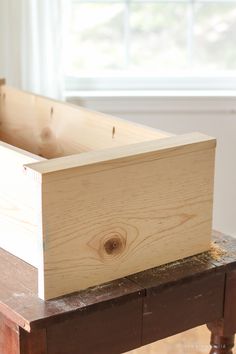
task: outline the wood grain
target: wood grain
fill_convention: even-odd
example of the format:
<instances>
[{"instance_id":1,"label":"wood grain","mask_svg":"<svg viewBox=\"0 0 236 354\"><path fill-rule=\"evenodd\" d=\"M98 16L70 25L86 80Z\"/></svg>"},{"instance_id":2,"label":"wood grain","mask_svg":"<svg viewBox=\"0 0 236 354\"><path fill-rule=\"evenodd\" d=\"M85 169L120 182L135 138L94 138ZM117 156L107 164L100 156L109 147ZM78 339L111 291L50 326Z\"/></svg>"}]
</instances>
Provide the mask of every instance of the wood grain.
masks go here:
<instances>
[{"instance_id":1,"label":"wood grain","mask_svg":"<svg viewBox=\"0 0 236 354\"><path fill-rule=\"evenodd\" d=\"M199 133L176 136L112 117L16 90L1 83L0 88L0 141L0 162L2 166L0 196L0 246L34 266L38 268L38 284L39 296L43 299L49 299L126 276L153 267L207 250L210 246L215 147L215 139Z\"/></svg>"},{"instance_id":2,"label":"wood grain","mask_svg":"<svg viewBox=\"0 0 236 354\"><path fill-rule=\"evenodd\" d=\"M0 140L4 141L8 143L46 158L52 158L76 154L87 151L96 150L113 147L136 143L142 141L164 138L172 135L172 134L140 125L107 115L87 110L81 107L71 105L38 96L11 88L7 86L0 86L0 120L1 124L0 135Z\"/></svg>"},{"instance_id":3,"label":"wood grain","mask_svg":"<svg viewBox=\"0 0 236 354\"><path fill-rule=\"evenodd\" d=\"M230 326L234 323L233 318L234 312L225 311L227 307L233 306L233 302L226 300L226 307L223 311L224 302L221 296L225 289L225 299L231 293L230 283L225 287L225 282L219 279L231 274L233 279L235 270L236 246L235 239L215 232L213 238L214 242L224 250L223 254L216 259L212 252L208 252L134 275L129 277L60 298L48 301L42 301L37 297L36 280L37 275L35 269L19 259L0 249L0 312L5 314L4 323L0 317L0 352L4 354L18 354L19 346L22 354L68 354L89 353L116 354L144 344L141 334L141 328L145 329L144 317L152 318L154 330L152 340L159 340L163 334L180 332L185 324L205 323L210 317L216 324L223 313ZM155 353L169 354L173 352L177 354L187 353L200 354L208 352L209 335L206 328L187 332L130 352L130 354ZM218 341L217 337L223 334L227 336L221 327L220 332L214 330L217 342L212 343L231 344L225 341ZM142 303L155 298L156 300L148 311ZM214 348L217 353L223 350L223 345Z\"/></svg>"},{"instance_id":4,"label":"wood grain","mask_svg":"<svg viewBox=\"0 0 236 354\"><path fill-rule=\"evenodd\" d=\"M33 267L5 251L0 248L0 312L26 331L31 332L35 330L49 326L72 319L80 317L90 309L94 309L99 314L101 310L97 309L98 305L102 305L106 308L112 310L114 304L119 308L131 298L142 298L143 292L141 288L133 282L125 278L121 279L66 296L48 301L44 301L38 298L37 293L37 270Z\"/></svg>"},{"instance_id":5,"label":"wood grain","mask_svg":"<svg viewBox=\"0 0 236 354\"><path fill-rule=\"evenodd\" d=\"M110 160L109 163L93 164L61 171L42 174L44 255L44 270L45 288L39 284L40 297L48 299L125 276L175 260L208 250L210 246L211 231L214 164L214 142L210 139L207 146L206 141L202 143L190 144L189 151L181 146L174 149L168 152L162 149L163 155L156 149L157 159L153 151L138 160L138 155L126 157L121 160Z\"/></svg>"},{"instance_id":6,"label":"wood grain","mask_svg":"<svg viewBox=\"0 0 236 354\"><path fill-rule=\"evenodd\" d=\"M225 311L224 316L225 322L224 326L225 334L227 335L236 333L236 305L235 301L236 297L236 271L235 269L233 270L228 272L226 276L226 286L225 307Z\"/></svg>"},{"instance_id":7,"label":"wood grain","mask_svg":"<svg viewBox=\"0 0 236 354\"><path fill-rule=\"evenodd\" d=\"M88 152L86 153L63 157L50 160L44 160L38 163L28 164L27 166L40 175L47 174L47 178L53 181L53 178L60 179L67 178L69 168L75 170L69 172L72 173L83 173L83 168L89 169L89 173L93 173L110 169L120 167L148 162L159 159L167 158L202 150L214 148L216 147L216 139L203 134L195 132L167 138L163 139L153 140L114 148Z\"/></svg>"},{"instance_id":8,"label":"wood grain","mask_svg":"<svg viewBox=\"0 0 236 354\"><path fill-rule=\"evenodd\" d=\"M42 158L2 142L0 142L0 163L1 167L0 182L0 246L15 255L37 267L39 266L42 250L40 252L40 243L42 249L42 235L40 232L41 196L40 192L41 188L39 184L25 173L24 164L30 163L43 160Z\"/></svg>"},{"instance_id":9,"label":"wood grain","mask_svg":"<svg viewBox=\"0 0 236 354\"><path fill-rule=\"evenodd\" d=\"M234 346L235 331L233 331L229 333L225 327L225 323L227 325L229 318L223 318L221 319L207 324L208 329L211 331L211 339L210 343L212 347L210 354L233 354L232 350ZM226 296L228 293L226 289L226 291Z\"/></svg>"},{"instance_id":10,"label":"wood grain","mask_svg":"<svg viewBox=\"0 0 236 354\"><path fill-rule=\"evenodd\" d=\"M4 251L0 251L0 310L18 326L24 327L24 331L20 329L20 336L21 348L27 349L26 354L35 354L32 348L44 354L47 347L49 353L61 354L86 353L116 354L144 344L145 336L141 336L141 332L145 333L145 316L153 321L152 341L162 338L164 334L176 333L182 330L185 325L196 325L196 323L204 323L209 319L216 321L223 313L223 294L225 286L223 279L226 273L232 271L236 252L236 244L235 239L217 234L215 239L218 245L223 243L225 251L224 257L218 259L217 266L210 252L205 253L160 267L140 273L134 276L116 281L60 298L48 301L42 301L36 296L35 281L35 269ZM198 353L198 343L182 342L175 345L177 351ZM153 307L148 309L142 304L155 299ZM149 348L162 348L156 345Z\"/></svg>"},{"instance_id":11,"label":"wood grain","mask_svg":"<svg viewBox=\"0 0 236 354\"><path fill-rule=\"evenodd\" d=\"M52 326L48 327L47 331L48 341L48 352L51 354L83 354L87 353L92 354L117 354L142 345L141 341L142 323L142 297L137 294L133 296L127 297L125 301L120 302L120 299L104 305L100 304L97 308L86 309L80 316L80 320L77 316L67 321L61 322Z\"/></svg>"},{"instance_id":12,"label":"wood grain","mask_svg":"<svg viewBox=\"0 0 236 354\"><path fill-rule=\"evenodd\" d=\"M12 322L0 314L0 353L3 354L22 354L20 353L19 342L20 344L19 335L19 327L13 322Z\"/></svg>"},{"instance_id":13,"label":"wood grain","mask_svg":"<svg viewBox=\"0 0 236 354\"><path fill-rule=\"evenodd\" d=\"M29 333L24 330L20 328L20 354L50 354L47 349L47 336L46 329L39 329Z\"/></svg>"},{"instance_id":14,"label":"wood grain","mask_svg":"<svg viewBox=\"0 0 236 354\"><path fill-rule=\"evenodd\" d=\"M189 282L176 285L172 284L156 292L155 288L147 290L147 295L144 301L143 334L143 345L154 341L157 337L161 339L203 324L202 319L204 318L205 323L212 321L223 316L223 308L225 276L220 272L206 275L196 280L192 284ZM162 318L161 323L158 319ZM191 317L189 314L191 311Z\"/></svg>"}]
</instances>

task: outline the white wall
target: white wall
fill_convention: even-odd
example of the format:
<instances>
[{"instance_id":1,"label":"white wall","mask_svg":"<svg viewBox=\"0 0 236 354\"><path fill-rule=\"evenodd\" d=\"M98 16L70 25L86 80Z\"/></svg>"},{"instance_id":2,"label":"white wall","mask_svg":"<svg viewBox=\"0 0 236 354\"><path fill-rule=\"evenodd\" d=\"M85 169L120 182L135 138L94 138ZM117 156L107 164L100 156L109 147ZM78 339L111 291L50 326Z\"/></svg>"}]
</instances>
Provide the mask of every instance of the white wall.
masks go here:
<instances>
[{"instance_id":1,"label":"white wall","mask_svg":"<svg viewBox=\"0 0 236 354\"><path fill-rule=\"evenodd\" d=\"M225 93L225 97L219 94L219 97L159 97L85 97L78 99L72 99L72 101L93 109L101 111L131 120L140 123L179 134L194 131L199 131L218 138L215 182L214 215L213 228L235 236L236 236L236 98Z\"/></svg>"}]
</instances>

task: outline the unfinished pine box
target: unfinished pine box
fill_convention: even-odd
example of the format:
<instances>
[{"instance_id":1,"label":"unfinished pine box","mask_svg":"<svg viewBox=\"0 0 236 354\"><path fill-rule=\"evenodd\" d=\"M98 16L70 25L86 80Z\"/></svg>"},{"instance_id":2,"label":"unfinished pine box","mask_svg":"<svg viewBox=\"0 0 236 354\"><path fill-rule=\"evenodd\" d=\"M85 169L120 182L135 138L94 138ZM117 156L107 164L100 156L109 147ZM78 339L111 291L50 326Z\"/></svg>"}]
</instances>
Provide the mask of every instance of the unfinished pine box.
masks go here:
<instances>
[{"instance_id":1,"label":"unfinished pine box","mask_svg":"<svg viewBox=\"0 0 236 354\"><path fill-rule=\"evenodd\" d=\"M177 136L109 116L13 89L7 86L2 79L0 89L0 163L1 167L0 192L0 246L25 261L38 268L38 295L43 299L49 299L86 288L208 250L210 246L212 218L213 180L214 175L215 139L199 133L194 133Z\"/></svg>"}]
</instances>

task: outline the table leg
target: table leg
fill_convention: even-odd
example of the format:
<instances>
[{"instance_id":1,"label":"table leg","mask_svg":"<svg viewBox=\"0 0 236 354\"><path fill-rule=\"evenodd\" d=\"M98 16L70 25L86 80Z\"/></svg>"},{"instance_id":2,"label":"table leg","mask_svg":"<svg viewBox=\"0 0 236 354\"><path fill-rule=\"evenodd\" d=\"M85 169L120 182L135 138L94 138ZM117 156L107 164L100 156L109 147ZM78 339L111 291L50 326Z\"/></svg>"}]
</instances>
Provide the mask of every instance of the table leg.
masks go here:
<instances>
[{"instance_id":1,"label":"table leg","mask_svg":"<svg viewBox=\"0 0 236 354\"><path fill-rule=\"evenodd\" d=\"M18 326L14 324L14 323L7 319L2 315L0 315L0 353L3 354L20 354L19 343L19 330Z\"/></svg>"},{"instance_id":2,"label":"table leg","mask_svg":"<svg viewBox=\"0 0 236 354\"><path fill-rule=\"evenodd\" d=\"M232 350L234 346L234 334L230 334L225 332L224 324L224 320L220 320L213 323L207 325L208 328L211 332L211 341L210 343L212 347L210 353L211 354L233 354Z\"/></svg>"},{"instance_id":3,"label":"table leg","mask_svg":"<svg viewBox=\"0 0 236 354\"><path fill-rule=\"evenodd\" d=\"M44 329L40 329L33 331L32 330L30 334L22 329L20 329L20 354L47 354L47 341L46 330Z\"/></svg>"}]
</instances>

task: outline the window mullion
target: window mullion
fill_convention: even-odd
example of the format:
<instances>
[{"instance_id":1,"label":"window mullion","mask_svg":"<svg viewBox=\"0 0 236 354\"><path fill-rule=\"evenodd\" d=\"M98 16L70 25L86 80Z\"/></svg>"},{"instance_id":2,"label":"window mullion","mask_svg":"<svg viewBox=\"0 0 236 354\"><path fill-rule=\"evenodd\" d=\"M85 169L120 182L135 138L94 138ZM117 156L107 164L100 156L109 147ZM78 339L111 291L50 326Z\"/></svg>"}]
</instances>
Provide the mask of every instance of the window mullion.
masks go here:
<instances>
[{"instance_id":1,"label":"window mullion","mask_svg":"<svg viewBox=\"0 0 236 354\"><path fill-rule=\"evenodd\" d=\"M125 63L125 67L127 71L130 65L130 52L131 38L130 19L130 15L131 7L130 0L125 0L125 5L124 24L124 47Z\"/></svg>"},{"instance_id":2,"label":"window mullion","mask_svg":"<svg viewBox=\"0 0 236 354\"><path fill-rule=\"evenodd\" d=\"M194 0L189 0L188 8L187 23L187 42L188 60L188 67L191 69L193 65L194 57Z\"/></svg>"}]
</instances>

